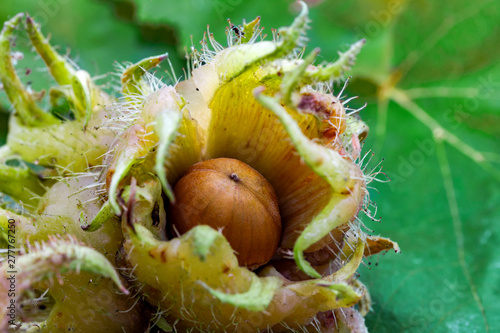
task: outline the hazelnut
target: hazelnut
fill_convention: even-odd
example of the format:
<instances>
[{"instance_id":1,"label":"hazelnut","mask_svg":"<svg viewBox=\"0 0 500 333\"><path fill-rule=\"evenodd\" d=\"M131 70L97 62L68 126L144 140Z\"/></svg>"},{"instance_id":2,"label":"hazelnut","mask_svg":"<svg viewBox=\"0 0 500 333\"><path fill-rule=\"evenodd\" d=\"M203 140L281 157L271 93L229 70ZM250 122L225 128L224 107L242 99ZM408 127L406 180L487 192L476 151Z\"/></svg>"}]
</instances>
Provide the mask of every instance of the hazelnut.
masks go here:
<instances>
[{"instance_id":1,"label":"hazelnut","mask_svg":"<svg viewBox=\"0 0 500 333\"><path fill-rule=\"evenodd\" d=\"M198 163L189 168L184 176L175 184L174 191L176 202L170 208L170 214L176 229L181 235L197 225L208 225L221 231L235 251L240 265L253 269L268 262L274 254L278 246L281 236L281 221L277 199L274 189L262 175L248 165L238 160L227 158L218 158Z\"/></svg>"}]
</instances>

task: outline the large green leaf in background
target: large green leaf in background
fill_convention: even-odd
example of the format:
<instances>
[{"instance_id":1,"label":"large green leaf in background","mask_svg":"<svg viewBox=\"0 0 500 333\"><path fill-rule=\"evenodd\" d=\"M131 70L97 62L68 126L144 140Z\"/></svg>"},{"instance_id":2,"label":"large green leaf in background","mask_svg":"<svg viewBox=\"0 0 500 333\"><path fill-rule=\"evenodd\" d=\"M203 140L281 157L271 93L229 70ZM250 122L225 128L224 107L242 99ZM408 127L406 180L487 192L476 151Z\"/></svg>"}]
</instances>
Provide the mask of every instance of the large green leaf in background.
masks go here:
<instances>
[{"instance_id":1,"label":"large green leaf in background","mask_svg":"<svg viewBox=\"0 0 500 333\"><path fill-rule=\"evenodd\" d=\"M354 70L348 94L360 96L360 105L368 101L368 107L360 113L372 129L364 148L374 150L377 161L384 157L384 169L393 180L387 184L377 184L371 196L379 205L377 215L383 217L382 224L367 220L366 225L375 232L398 241L403 253L372 258L361 270L361 278L367 284L374 301L373 311L366 317L370 332L500 332L500 228L500 78L500 4L496 1L386 1L379 0L329 1L310 1L311 17L310 46L321 47L324 60L335 60L337 50L342 50L360 37L368 40ZM225 38L223 32L229 17L234 24L260 16L268 34L271 28L289 24L295 14L292 1L268 1L218 0L214 1L144 0L125 1L41 0L35 2L3 0L0 12L5 17L19 11L42 11L49 4L61 4L44 27L58 44L71 47L74 54L80 55L78 63L95 75L110 71L113 59L136 61L142 56L170 51L172 60L179 70L183 47L191 45L190 34L198 42L207 23L221 43ZM170 40L177 47L177 53L157 42Z\"/></svg>"}]
</instances>

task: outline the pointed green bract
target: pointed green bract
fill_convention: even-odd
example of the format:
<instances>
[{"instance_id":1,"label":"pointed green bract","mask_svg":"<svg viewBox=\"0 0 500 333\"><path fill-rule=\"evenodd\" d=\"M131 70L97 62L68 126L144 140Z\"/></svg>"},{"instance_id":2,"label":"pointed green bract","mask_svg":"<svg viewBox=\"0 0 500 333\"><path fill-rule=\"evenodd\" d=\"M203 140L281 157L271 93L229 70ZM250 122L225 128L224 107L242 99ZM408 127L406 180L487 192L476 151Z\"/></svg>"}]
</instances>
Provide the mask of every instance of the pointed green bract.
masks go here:
<instances>
[{"instance_id":1,"label":"pointed green bract","mask_svg":"<svg viewBox=\"0 0 500 333\"><path fill-rule=\"evenodd\" d=\"M324 278L325 281L335 282L339 282L348 281L353 277L362 261L364 255L365 243L362 239L358 239L356 245L355 250L350 259L344 266L331 275Z\"/></svg>"},{"instance_id":2,"label":"pointed green bract","mask_svg":"<svg viewBox=\"0 0 500 333\"><path fill-rule=\"evenodd\" d=\"M280 104L277 98L275 98L263 95L260 91L255 91L256 97L261 104L276 114L282 123L299 153L306 163L321 176L327 180L337 192L343 191L345 187L354 184L354 180L350 178L355 175L352 174L353 165L343 158L338 152L315 143L308 139L302 132L299 126L295 121Z\"/></svg>"},{"instance_id":3,"label":"pointed green bract","mask_svg":"<svg viewBox=\"0 0 500 333\"><path fill-rule=\"evenodd\" d=\"M148 91L147 87L148 83L143 83L143 77L147 71L157 66L166 59L168 59L168 54L164 54L162 55L154 56L146 58L134 64L127 67L123 72L121 77L122 89L123 94L143 94L144 90Z\"/></svg>"},{"instance_id":4,"label":"pointed green bract","mask_svg":"<svg viewBox=\"0 0 500 333\"><path fill-rule=\"evenodd\" d=\"M90 118L92 114L92 81L89 74L87 72L79 70L73 77L72 82L73 93L75 97L74 102L76 106L78 113L78 119L83 119L83 127L84 133L89 122Z\"/></svg>"},{"instance_id":5,"label":"pointed green bract","mask_svg":"<svg viewBox=\"0 0 500 333\"><path fill-rule=\"evenodd\" d=\"M159 143L155 163L155 171L160 180L164 190L169 199L172 203L176 201L171 187L167 180L167 172L165 166L169 146L177 135L177 128L179 127L182 117L181 113L177 110L172 110L168 109L158 114L156 118L156 122L154 126L157 135L159 139Z\"/></svg>"},{"instance_id":6,"label":"pointed green bract","mask_svg":"<svg viewBox=\"0 0 500 333\"><path fill-rule=\"evenodd\" d=\"M83 223L82 224L82 229L86 231L91 232L98 230L105 222L110 220L116 216L112 208L111 203L110 201L106 201L101 208L98 213L94 218L89 224Z\"/></svg>"},{"instance_id":7,"label":"pointed green bract","mask_svg":"<svg viewBox=\"0 0 500 333\"><path fill-rule=\"evenodd\" d=\"M117 195L120 182L128 175L132 167L143 162L147 155L149 150L153 148L155 143L148 141L146 131L143 125L133 125L127 129L127 131L123 133L123 141L118 146L114 148L116 152L114 164L114 168L108 191L108 197L115 214L121 215L121 209L118 203Z\"/></svg>"},{"instance_id":8,"label":"pointed green bract","mask_svg":"<svg viewBox=\"0 0 500 333\"><path fill-rule=\"evenodd\" d=\"M227 48L221 51L211 59L210 64L215 66L216 72L221 73L214 80L220 82L211 82L216 85L208 89L213 90L217 89L219 85L227 82L239 75L249 68L284 57L291 53L297 48L302 46L305 41L305 32L307 28L308 18L308 7L301 1L302 11L290 27L280 29L280 42L261 41L257 43L252 43L236 45L230 48Z\"/></svg>"},{"instance_id":9,"label":"pointed green bract","mask_svg":"<svg viewBox=\"0 0 500 333\"><path fill-rule=\"evenodd\" d=\"M281 86L281 91L284 101L287 106L291 106L291 94L298 88L326 82L337 81L344 78L346 73L351 69L357 56L365 42L363 39L351 45L352 46L344 53L340 53L339 59L331 64L311 66L317 58L320 51L319 48L314 49L308 56L302 59L296 59L292 60L286 59L278 59L275 61L264 64L260 69L258 76L262 82L282 81Z\"/></svg>"},{"instance_id":10,"label":"pointed green bract","mask_svg":"<svg viewBox=\"0 0 500 333\"><path fill-rule=\"evenodd\" d=\"M363 39L355 43L350 46L349 50L344 53L339 53L340 56L338 60L330 64L322 66L317 66L316 68L308 70L304 76L303 80L309 83L322 82L327 82L333 79L334 80L343 78L346 72L350 70L354 63L354 61L365 43L365 39Z\"/></svg>"},{"instance_id":11,"label":"pointed green bract","mask_svg":"<svg viewBox=\"0 0 500 333\"><path fill-rule=\"evenodd\" d=\"M298 294L308 295L312 301L316 298L320 299L322 297L326 298L323 305L326 308L340 308L352 306L358 302L362 295L351 286L344 282L329 284L320 284L314 280L312 281L302 281L286 287L291 290L292 290Z\"/></svg>"},{"instance_id":12,"label":"pointed green bract","mask_svg":"<svg viewBox=\"0 0 500 333\"><path fill-rule=\"evenodd\" d=\"M118 187L121 180L125 178L125 177L132 167L132 166L138 162L138 158L135 157L133 152L130 154L124 153L117 159L115 170L113 175L111 181L109 188L109 201L112 208L115 214L120 216L122 211L118 203Z\"/></svg>"},{"instance_id":13,"label":"pointed green bract","mask_svg":"<svg viewBox=\"0 0 500 333\"><path fill-rule=\"evenodd\" d=\"M314 171L331 185L333 193L329 203L307 226L295 243L294 250L294 256L298 266L309 275L317 278L321 277L304 258L303 252L324 237L332 230L350 221L359 209L360 188L354 189L355 186L359 188L359 182L364 182L360 179L360 173L355 170L356 166L343 158L338 152L315 143L308 139L302 132L299 126L281 105L278 99L263 95L261 89L254 92L256 98L262 105L275 113L283 124L298 152L306 164L310 166Z\"/></svg>"},{"instance_id":14,"label":"pointed green bract","mask_svg":"<svg viewBox=\"0 0 500 333\"><path fill-rule=\"evenodd\" d=\"M32 283L51 277L57 272L63 273L83 271L100 275L112 279L122 292L128 293L113 266L102 254L93 249L77 243L74 239L65 240L52 238L47 243L42 243L41 250L30 251L28 254L20 256L17 266L19 270L29 278Z\"/></svg>"},{"instance_id":15,"label":"pointed green bract","mask_svg":"<svg viewBox=\"0 0 500 333\"><path fill-rule=\"evenodd\" d=\"M76 74L76 69L63 57L59 54L43 35L32 18L28 15L26 18L27 31L34 47L45 63L50 72L58 84L62 86L66 85L70 85L73 83L73 79Z\"/></svg>"},{"instance_id":16,"label":"pointed green bract","mask_svg":"<svg viewBox=\"0 0 500 333\"><path fill-rule=\"evenodd\" d=\"M14 30L24 16L22 13L15 16L5 23L0 35L0 81L2 81L5 91L16 111L17 116L19 117L24 125L31 127L45 126L58 123L58 120L50 114L43 111L36 103L33 97L24 87L20 80L12 63L10 41Z\"/></svg>"},{"instance_id":17,"label":"pointed green bract","mask_svg":"<svg viewBox=\"0 0 500 333\"><path fill-rule=\"evenodd\" d=\"M216 239L223 237L220 233L214 231L210 228L205 226L201 226L198 228L193 229L192 234L193 239L194 251L199 257L201 261L205 261L208 254Z\"/></svg>"},{"instance_id":18,"label":"pointed green bract","mask_svg":"<svg viewBox=\"0 0 500 333\"><path fill-rule=\"evenodd\" d=\"M309 65L313 63L319 53L319 48L317 48L307 56L301 64L291 71L287 73L284 78L281 85L281 89L283 96L284 103L288 106L292 106L291 96L295 89L299 84L305 73Z\"/></svg>"},{"instance_id":19,"label":"pointed green bract","mask_svg":"<svg viewBox=\"0 0 500 333\"><path fill-rule=\"evenodd\" d=\"M62 86L71 85L74 92L67 97L73 102L76 112L77 119L84 119L84 130L87 126L92 112L92 81L87 72L75 69L68 61L57 52L42 34L31 17L28 16L26 20L27 26L27 30L33 45L45 63L57 83Z\"/></svg>"},{"instance_id":20,"label":"pointed green bract","mask_svg":"<svg viewBox=\"0 0 500 333\"><path fill-rule=\"evenodd\" d=\"M248 23L244 23L243 25L243 29L241 39L240 37L241 43L248 43L254 35L256 33L258 33L260 22L260 17L258 17L252 21Z\"/></svg>"},{"instance_id":21,"label":"pointed green bract","mask_svg":"<svg viewBox=\"0 0 500 333\"><path fill-rule=\"evenodd\" d=\"M278 32L281 39L278 44L279 45L276 51L272 56L277 58L285 56L287 54L295 48L305 46L306 37L305 36L305 32L308 27L309 20L308 16L309 12L307 5L302 1L297 2L301 5L301 10L298 16L294 20L294 21L290 27L279 28Z\"/></svg>"},{"instance_id":22,"label":"pointed green bract","mask_svg":"<svg viewBox=\"0 0 500 333\"><path fill-rule=\"evenodd\" d=\"M122 283L112 264L100 253L92 249L80 244L73 238L64 239L58 238L51 238L50 240L30 249L29 253L18 256L15 267L17 272L15 278L17 287L14 299L18 301L21 297L33 284L53 277L57 274L62 274L70 272L74 272L78 273L81 271L98 274L113 280L123 293L128 294L127 290ZM8 306L11 303L7 297L0 299L0 330L6 330L8 325L9 317L7 316ZM0 291L6 294L8 293L10 283L8 279L10 269L6 260L0 266L3 277L0 283Z\"/></svg>"},{"instance_id":23,"label":"pointed green bract","mask_svg":"<svg viewBox=\"0 0 500 333\"><path fill-rule=\"evenodd\" d=\"M257 100L264 106L275 113L282 123L299 153L306 163L316 172L328 181L337 192L342 192L348 186L353 185L355 181L350 177L354 176L352 173L353 165L346 160L336 151L327 148L311 141L303 134L300 128L295 121L280 104L277 98L266 96L261 91L257 90L254 93Z\"/></svg>"},{"instance_id":24,"label":"pointed green bract","mask_svg":"<svg viewBox=\"0 0 500 333\"><path fill-rule=\"evenodd\" d=\"M241 308L253 311L264 311L269 305L276 292L282 285L282 281L276 278L271 277L267 278L259 278L255 276L252 280L250 287L246 292L234 294L225 293L214 289L201 282L200 283L214 296L221 301L233 305L237 308Z\"/></svg>"}]
</instances>

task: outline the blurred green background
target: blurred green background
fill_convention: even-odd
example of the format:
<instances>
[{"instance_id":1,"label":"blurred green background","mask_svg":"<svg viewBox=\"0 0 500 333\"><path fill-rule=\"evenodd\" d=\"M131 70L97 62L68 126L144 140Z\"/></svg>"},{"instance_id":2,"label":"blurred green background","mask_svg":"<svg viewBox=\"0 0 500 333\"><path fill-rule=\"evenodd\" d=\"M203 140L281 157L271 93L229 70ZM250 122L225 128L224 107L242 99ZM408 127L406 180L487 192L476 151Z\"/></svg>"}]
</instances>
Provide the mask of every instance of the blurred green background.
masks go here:
<instances>
[{"instance_id":1,"label":"blurred green background","mask_svg":"<svg viewBox=\"0 0 500 333\"><path fill-rule=\"evenodd\" d=\"M382 216L382 224L365 219L368 228L399 243L403 253L372 257L360 271L361 277L370 290L373 300L373 311L366 317L370 332L500 332L500 208L500 46L500 3L492 0L470 2L465 0L443 2L429 1L374 0L332 1L310 0L310 47L321 47L321 59L332 61L354 41L365 37L367 42L351 75L353 79L347 94L361 96L353 106L369 105L360 113L372 130L364 148L375 151L374 164L384 157L383 167L393 182L373 184L372 199L379 204L377 216ZM178 75L185 65L184 47L191 45L191 34L196 47L208 23L219 42L225 42L224 30L229 17L235 24L260 16L268 34L270 29L290 24L297 12L293 1L193 0L189 1L157 0L1 0L0 23L18 12L29 12L42 27L44 33L82 68L97 76L112 72L115 61L137 61L147 56L168 52ZM39 59L32 57L26 40L21 37L16 46L27 55L17 66L24 82L35 90L49 88L50 80ZM9 107L6 97L0 91L0 143L5 140Z\"/></svg>"}]
</instances>

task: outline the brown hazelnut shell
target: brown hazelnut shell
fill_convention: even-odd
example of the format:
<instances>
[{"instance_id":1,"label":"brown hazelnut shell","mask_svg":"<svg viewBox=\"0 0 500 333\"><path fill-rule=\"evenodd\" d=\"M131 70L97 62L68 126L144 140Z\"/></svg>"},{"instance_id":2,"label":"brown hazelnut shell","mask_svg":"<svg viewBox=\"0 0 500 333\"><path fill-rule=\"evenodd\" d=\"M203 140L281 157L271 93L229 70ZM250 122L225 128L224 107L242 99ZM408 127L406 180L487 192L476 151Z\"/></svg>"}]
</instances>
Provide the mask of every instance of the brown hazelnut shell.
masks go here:
<instances>
[{"instance_id":1,"label":"brown hazelnut shell","mask_svg":"<svg viewBox=\"0 0 500 333\"><path fill-rule=\"evenodd\" d=\"M174 186L174 191L176 202L170 209L170 215L177 233L183 234L197 225L208 225L221 231L236 252L240 265L254 268L264 264L272 258L278 246L281 236L281 220L276 195L273 188L266 179L255 170L246 164L238 160L227 158L218 158L198 163L189 168L185 174Z\"/></svg>"}]
</instances>

